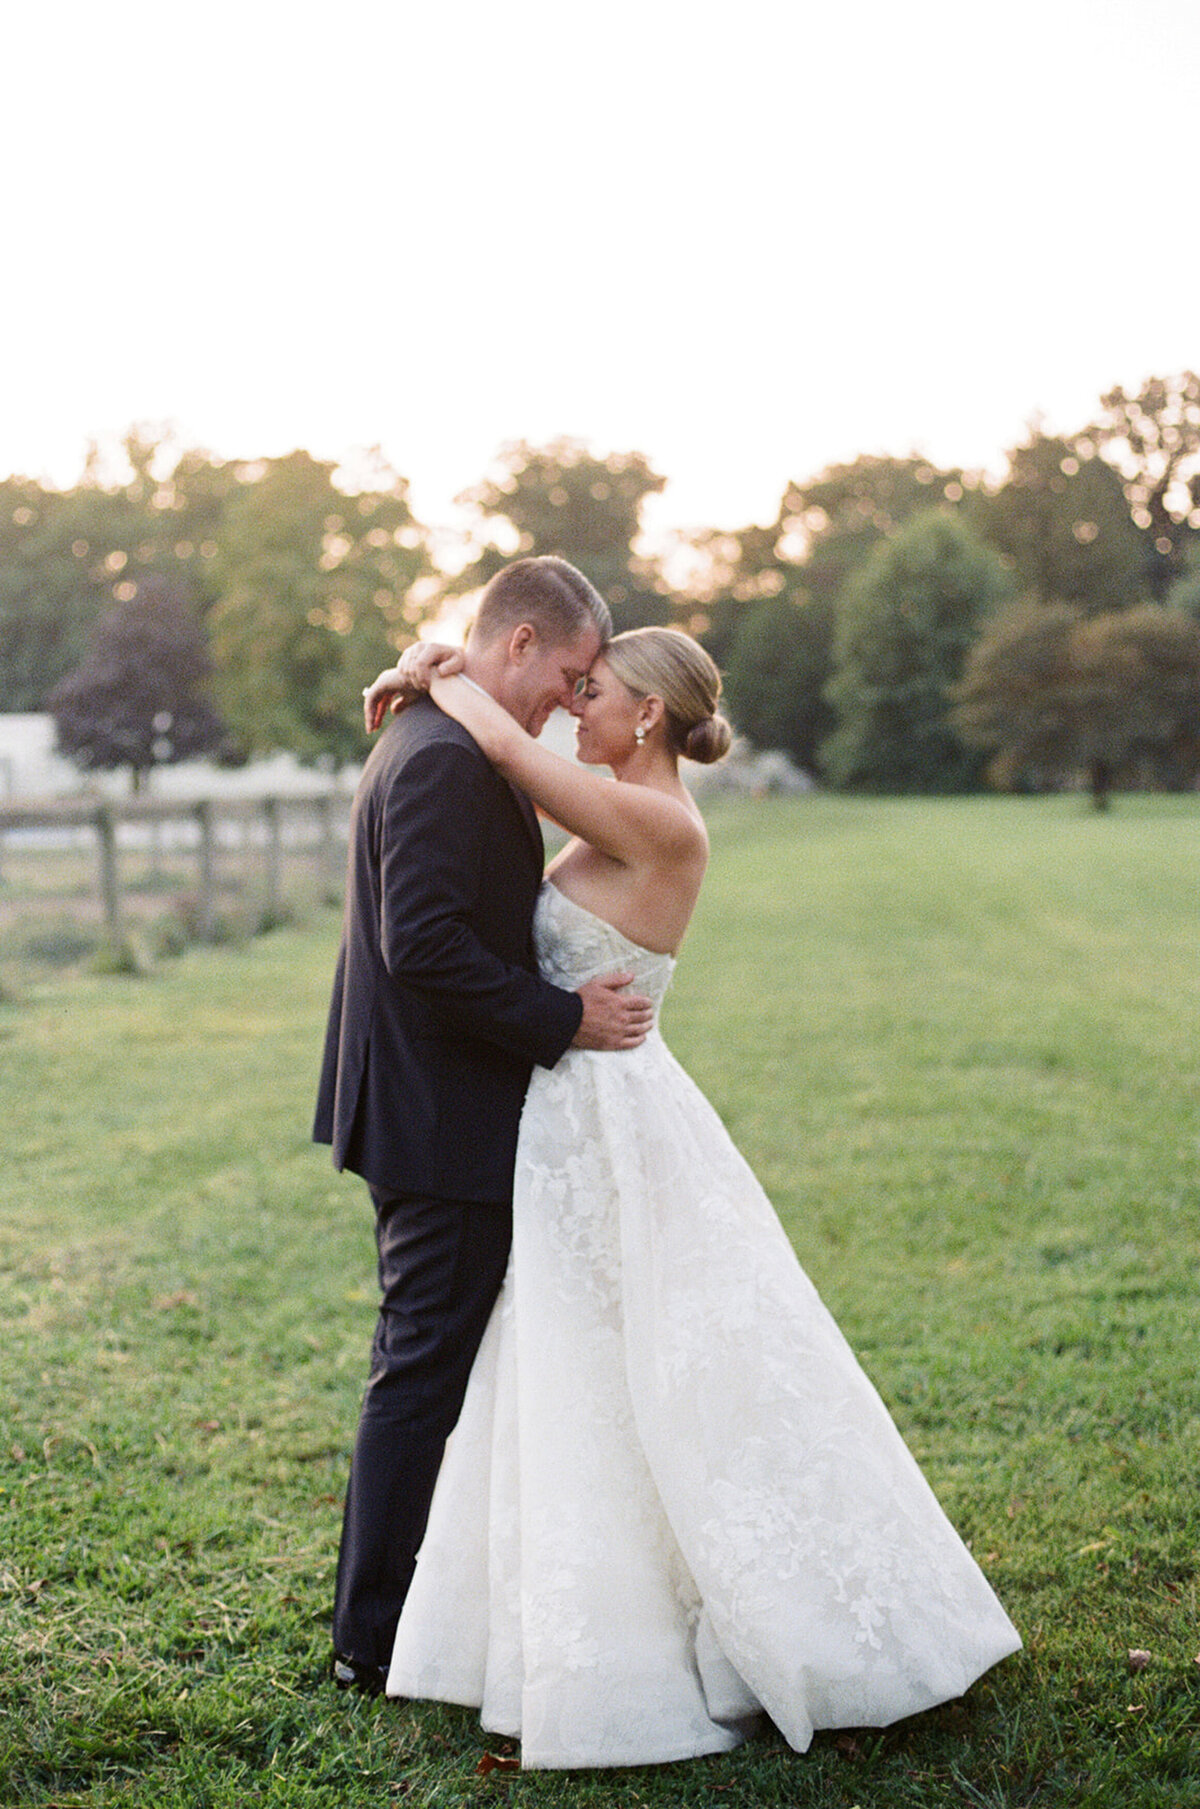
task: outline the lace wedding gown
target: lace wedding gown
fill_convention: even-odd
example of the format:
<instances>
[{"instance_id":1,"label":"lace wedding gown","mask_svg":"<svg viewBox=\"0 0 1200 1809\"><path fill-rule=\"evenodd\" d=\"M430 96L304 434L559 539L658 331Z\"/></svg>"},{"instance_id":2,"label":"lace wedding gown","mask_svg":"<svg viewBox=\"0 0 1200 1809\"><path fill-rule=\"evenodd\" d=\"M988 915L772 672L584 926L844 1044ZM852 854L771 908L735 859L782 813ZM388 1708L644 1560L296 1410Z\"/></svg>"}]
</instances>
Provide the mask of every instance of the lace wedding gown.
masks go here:
<instances>
[{"instance_id":1,"label":"lace wedding gown","mask_svg":"<svg viewBox=\"0 0 1200 1809\"><path fill-rule=\"evenodd\" d=\"M1021 1645L1018 1635L948 1520L796 1257L768 1201L716 1115L655 1032L627 1055L569 1051L552 1070L536 1069L520 1124L512 1259L441 1473L411 1592L397 1632L387 1692L478 1706L485 1729L520 1738L525 1767L626 1766L731 1750L764 1710L798 1751L821 1726L879 1726L959 1695L986 1669ZM534 922L541 972L568 989L617 966L634 970L638 988L660 1003L675 964L638 946L546 882Z\"/></svg>"}]
</instances>

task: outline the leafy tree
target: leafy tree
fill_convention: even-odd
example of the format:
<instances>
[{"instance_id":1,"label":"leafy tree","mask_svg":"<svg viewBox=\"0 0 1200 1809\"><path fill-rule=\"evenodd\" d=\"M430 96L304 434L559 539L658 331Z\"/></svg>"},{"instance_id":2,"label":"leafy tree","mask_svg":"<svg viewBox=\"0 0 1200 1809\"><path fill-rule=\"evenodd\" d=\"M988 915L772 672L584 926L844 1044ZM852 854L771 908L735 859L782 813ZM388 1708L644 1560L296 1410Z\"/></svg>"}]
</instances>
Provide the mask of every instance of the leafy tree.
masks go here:
<instances>
[{"instance_id":1,"label":"leafy tree","mask_svg":"<svg viewBox=\"0 0 1200 1809\"><path fill-rule=\"evenodd\" d=\"M14 477L0 485L0 677L5 707L15 710L42 708L47 692L85 657L90 638L101 615L114 601L129 600L148 568L137 552L143 546L145 525L126 497L87 480L70 492L51 491L28 479Z\"/></svg>"},{"instance_id":2,"label":"leafy tree","mask_svg":"<svg viewBox=\"0 0 1200 1809\"><path fill-rule=\"evenodd\" d=\"M833 606L847 581L882 541L891 537L912 518L934 507L954 509L966 496L970 482L960 469L941 469L916 455L904 458L864 455L851 463L831 466L803 483L790 483L783 498L777 530L776 555L799 565L802 582L813 600Z\"/></svg>"},{"instance_id":3,"label":"leafy tree","mask_svg":"<svg viewBox=\"0 0 1200 1809\"><path fill-rule=\"evenodd\" d=\"M1131 519L1118 473L1092 450L1083 452L1073 440L1046 436L1034 430L1026 443L1008 454L1008 476L996 492L973 499L970 519L986 539L1010 560L1021 593L1042 604L1066 602L1091 615L1137 603L1144 589L1143 540Z\"/></svg>"},{"instance_id":4,"label":"leafy tree","mask_svg":"<svg viewBox=\"0 0 1200 1809\"><path fill-rule=\"evenodd\" d=\"M721 667L729 663L744 625L753 646L762 634L794 636L797 625L780 612L766 613L750 627L755 605L769 599L787 600L804 609L803 693L797 698L791 741L808 749L803 764L819 771L817 747L831 720L829 706L818 696L833 671L833 631L836 598L851 575L880 543L913 516L936 503L953 506L965 496L967 481L960 470L940 470L924 459L865 455L850 463L828 467L808 480L787 485L776 521L771 526L696 533L677 543L670 564L688 571L676 594L676 611ZM771 733L784 734L777 722Z\"/></svg>"},{"instance_id":5,"label":"leafy tree","mask_svg":"<svg viewBox=\"0 0 1200 1809\"><path fill-rule=\"evenodd\" d=\"M746 606L732 640L725 679L730 714L740 732L758 747L784 749L799 765L812 772L820 772L819 748L834 724L833 711L822 693L829 676L830 612L825 606L796 595L764 599Z\"/></svg>"},{"instance_id":6,"label":"leafy tree","mask_svg":"<svg viewBox=\"0 0 1200 1809\"><path fill-rule=\"evenodd\" d=\"M1200 621L1200 545L1194 545L1190 550L1182 571L1169 590L1166 601L1168 607Z\"/></svg>"},{"instance_id":7,"label":"leafy tree","mask_svg":"<svg viewBox=\"0 0 1200 1809\"><path fill-rule=\"evenodd\" d=\"M887 791L950 791L968 788L978 780L981 764L978 754L964 745L950 719L952 694L981 621L1011 596L1010 581L998 554L978 540L960 516L937 508L913 517L856 571L839 598L835 632L835 673L825 693L838 712L839 725L820 750L827 776L837 785Z\"/></svg>"},{"instance_id":8,"label":"leafy tree","mask_svg":"<svg viewBox=\"0 0 1200 1809\"><path fill-rule=\"evenodd\" d=\"M634 552L645 498L663 491L666 480L654 472L641 452L613 453L598 458L576 439L560 438L539 449L523 442L505 444L486 479L457 499L478 513L483 544L476 558L454 581L453 589L466 592L482 585L513 556L559 554L582 570L609 604L617 630L668 621L670 605L651 564Z\"/></svg>"},{"instance_id":9,"label":"leafy tree","mask_svg":"<svg viewBox=\"0 0 1200 1809\"><path fill-rule=\"evenodd\" d=\"M239 468L212 460L207 453L179 450L162 429L132 425L120 443L126 470L119 482L106 476L98 447L91 446L80 485L63 496L72 513L82 509L92 530L89 554L97 576L117 602L128 598L143 580L153 575L206 608L215 594L205 572L216 553L221 509L239 483ZM207 493L214 485L220 500L216 507ZM206 487L201 472L210 478Z\"/></svg>"},{"instance_id":10,"label":"leafy tree","mask_svg":"<svg viewBox=\"0 0 1200 1809\"><path fill-rule=\"evenodd\" d=\"M86 770L129 767L134 791L151 768L207 753L221 741L223 728L205 690L210 669L203 631L186 599L160 579L147 578L133 597L116 605L99 620L84 664L56 685L46 702L56 722L58 749Z\"/></svg>"},{"instance_id":11,"label":"leafy tree","mask_svg":"<svg viewBox=\"0 0 1200 1809\"><path fill-rule=\"evenodd\" d=\"M347 496L333 484L334 467L299 451L244 470L238 487L224 504L213 575L221 594L208 615L217 697L239 751L246 753L288 749L304 760L351 761L366 752L360 702L363 681L393 659L422 615L420 582L431 570L425 538L409 510L406 484L379 461L372 490Z\"/></svg>"},{"instance_id":12,"label":"leafy tree","mask_svg":"<svg viewBox=\"0 0 1200 1809\"><path fill-rule=\"evenodd\" d=\"M13 477L0 483L0 696L7 711L39 710L48 689L83 659L96 612L93 599L82 600L78 561L71 555L70 544L55 547L53 530L47 530L47 514L55 499L32 479Z\"/></svg>"},{"instance_id":13,"label":"leafy tree","mask_svg":"<svg viewBox=\"0 0 1200 1809\"><path fill-rule=\"evenodd\" d=\"M131 428L122 442L127 474L117 483L105 477L98 448L92 447L79 485L59 493L19 477L0 484L0 682L6 707L38 709L53 686L84 661L95 625L112 604L128 602L151 577L212 614L223 669L218 676L241 751L294 744L308 756L349 757L364 750L355 704L364 673L391 659L398 643L421 612L411 592L430 569L424 536L411 517L404 485L376 454L365 495L349 498L332 484L332 469L297 453L291 461L228 462L194 449L179 450L154 429ZM254 672L258 644L276 664L270 680Z\"/></svg>"},{"instance_id":14,"label":"leafy tree","mask_svg":"<svg viewBox=\"0 0 1200 1809\"><path fill-rule=\"evenodd\" d=\"M155 547L160 569L169 570L188 585L189 591L207 613L219 597L220 553L224 535L226 513L235 499L251 489L261 468L245 461L221 460L198 448L173 451L168 465L165 447L159 454L167 468L149 496L156 535Z\"/></svg>"},{"instance_id":15,"label":"leafy tree","mask_svg":"<svg viewBox=\"0 0 1200 1809\"><path fill-rule=\"evenodd\" d=\"M1152 773L1159 783L1177 786L1193 783L1200 768L1200 623L1164 607L1147 604L1136 609L1087 621L1076 632L1080 664L1088 689L1085 710L1087 752L1094 796L1104 791L1106 780Z\"/></svg>"},{"instance_id":16,"label":"leafy tree","mask_svg":"<svg viewBox=\"0 0 1200 1809\"><path fill-rule=\"evenodd\" d=\"M1081 703L1074 657L1073 634L1081 619L1079 609L1067 604L1038 604L1025 601L1001 611L969 653L961 682L955 691L954 726L967 742L996 754L989 775L1004 788L1057 786L1076 762Z\"/></svg>"},{"instance_id":17,"label":"leafy tree","mask_svg":"<svg viewBox=\"0 0 1200 1809\"><path fill-rule=\"evenodd\" d=\"M120 483L105 478L98 449L92 446L79 484L61 492L17 476L0 483L0 697L9 709L40 709L49 690L84 660L93 631L106 610L133 597L142 581L154 576L206 607L215 597L211 576L224 504L238 487L237 467L219 464L198 451L181 453L173 470L169 469L170 446L144 429L130 428L122 444L129 472Z\"/></svg>"},{"instance_id":18,"label":"leafy tree","mask_svg":"<svg viewBox=\"0 0 1200 1809\"><path fill-rule=\"evenodd\" d=\"M1101 414L1078 440L1099 446L1120 474L1134 524L1142 536L1147 587L1154 600L1161 602L1182 571L1200 527L1200 374L1187 370L1177 376L1149 379L1135 395L1118 386L1101 397Z\"/></svg>"},{"instance_id":19,"label":"leafy tree","mask_svg":"<svg viewBox=\"0 0 1200 1809\"><path fill-rule=\"evenodd\" d=\"M674 533L662 557L663 570L671 573L671 615L699 640L720 668L727 667L736 634L754 604L796 591L796 567L777 556L778 528L753 525L740 530L700 529Z\"/></svg>"},{"instance_id":20,"label":"leafy tree","mask_svg":"<svg viewBox=\"0 0 1200 1809\"><path fill-rule=\"evenodd\" d=\"M995 753L991 776L1002 785L1059 783L1084 773L1096 807L1103 810L1114 782L1142 766L1163 782L1179 785L1192 781L1200 765L1200 623L1175 611L1149 604L1086 619L1066 605L1024 606L1002 615L970 654L953 719L966 739Z\"/></svg>"}]
</instances>

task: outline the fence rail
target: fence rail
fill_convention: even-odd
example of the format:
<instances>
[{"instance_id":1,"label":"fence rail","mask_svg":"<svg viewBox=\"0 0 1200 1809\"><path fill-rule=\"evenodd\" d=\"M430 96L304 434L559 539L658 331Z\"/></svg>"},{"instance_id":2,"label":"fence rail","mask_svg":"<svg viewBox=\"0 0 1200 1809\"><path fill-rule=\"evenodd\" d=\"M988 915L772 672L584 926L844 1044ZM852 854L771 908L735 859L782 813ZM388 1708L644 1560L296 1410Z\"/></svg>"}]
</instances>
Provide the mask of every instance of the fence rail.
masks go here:
<instances>
[{"instance_id":1,"label":"fence rail","mask_svg":"<svg viewBox=\"0 0 1200 1809\"><path fill-rule=\"evenodd\" d=\"M120 853L140 829L160 837L163 826L174 826L173 846L194 851L196 861L195 928L201 937L211 934L214 924L221 852L234 840L241 849L252 847L261 853L264 911L278 917L284 910L284 853L287 846L302 843L315 853L324 888L332 893L341 884L349 797L343 792L329 792L271 795L254 798L138 799L120 800L69 799L22 803L0 803L0 874L3 878L4 854L14 838L40 832L40 840L76 831L94 836L98 885L106 934L117 943L125 932Z\"/></svg>"}]
</instances>

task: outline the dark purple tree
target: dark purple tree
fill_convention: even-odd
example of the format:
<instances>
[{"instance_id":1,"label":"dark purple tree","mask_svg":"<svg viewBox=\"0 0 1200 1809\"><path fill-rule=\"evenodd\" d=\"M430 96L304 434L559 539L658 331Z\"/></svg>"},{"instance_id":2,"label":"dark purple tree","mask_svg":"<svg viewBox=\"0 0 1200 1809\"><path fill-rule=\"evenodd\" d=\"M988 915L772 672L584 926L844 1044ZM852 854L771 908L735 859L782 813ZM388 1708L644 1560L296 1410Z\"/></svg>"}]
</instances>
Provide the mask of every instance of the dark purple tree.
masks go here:
<instances>
[{"instance_id":1,"label":"dark purple tree","mask_svg":"<svg viewBox=\"0 0 1200 1809\"><path fill-rule=\"evenodd\" d=\"M182 591L161 578L145 578L132 596L101 617L83 663L54 687L45 704L56 720L58 749L85 770L129 767L135 792L153 766L172 763L214 750L224 738L224 727L205 690L210 668L204 632Z\"/></svg>"}]
</instances>

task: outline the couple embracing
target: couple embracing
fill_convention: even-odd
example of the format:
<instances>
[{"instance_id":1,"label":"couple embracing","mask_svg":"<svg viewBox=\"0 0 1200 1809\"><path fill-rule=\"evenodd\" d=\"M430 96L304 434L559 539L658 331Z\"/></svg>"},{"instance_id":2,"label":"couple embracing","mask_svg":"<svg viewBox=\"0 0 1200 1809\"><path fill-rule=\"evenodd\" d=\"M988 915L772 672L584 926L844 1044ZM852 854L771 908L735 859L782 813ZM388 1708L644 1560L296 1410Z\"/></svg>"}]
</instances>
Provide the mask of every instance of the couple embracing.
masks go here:
<instances>
[{"instance_id":1,"label":"couple embracing","mask_svg":"<svg viewBox=\"0 0 1200 1809\"><path fill-rule=\"evenodd\" d=\"M367 1182L374 1201L382 1301L347 1493L334 1614L334 1678L346 1685L478 1706L486 1729L520 1739L525 1767L630 1766L730 1750L767 1714L797 1751L823 1726L880 1726L955 1696L1021 1642L800 1266L766 1198L711 1108L665 1047L655 1023L708 861L704 824L678 773L679 758L717 760L729 745L716 668L691 638L669 629L610 636L608 609L584 577L562 559L517 560L487 586L464 655L417 647L365 694L372 727L393 703L406 706L371 754L354 804L345 921L314 1133ZM540 747L536 736L560 703L575 715L580 765ZM534 802L573 836L544 874Z\"/></svg>"}]
</instances>

